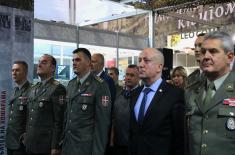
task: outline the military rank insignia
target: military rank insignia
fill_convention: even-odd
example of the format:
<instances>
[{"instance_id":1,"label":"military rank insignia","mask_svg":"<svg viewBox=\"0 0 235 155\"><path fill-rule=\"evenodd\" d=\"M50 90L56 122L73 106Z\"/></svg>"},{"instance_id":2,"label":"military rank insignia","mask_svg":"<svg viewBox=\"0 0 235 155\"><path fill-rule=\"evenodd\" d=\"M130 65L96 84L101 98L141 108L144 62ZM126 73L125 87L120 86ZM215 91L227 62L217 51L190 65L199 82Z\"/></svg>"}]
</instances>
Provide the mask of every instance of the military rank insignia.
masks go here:
<instances>
[{"instance_id":1,"label":"military rank insignia","mask_svg":"<svg viewBox=\"0 0 235 155\"><path fill-rule=\"evenodd\" d=\"M110 102L109 96L102 96L102 101L101 102L104 107L107 107L109 102Z\"/></svg>"},{"instance_id":2,"label":"military rank insignia","mask_svg":"<svg viewBox=\"0 0 235 155\"><path fill-rule=\"evenodd\" d=\"M229 120L226 121L226 128L231 131L234 131L235 129L235 119L231 117L227 119Z\"/></svg>"},{"instance_id":3,"label":"military rank insignia","mask_svg":"<svg viewBox=\"0 0 235 155\"><path fill-rule=\"evenodd\" d=\"M225 87L226 91L234 91L234 88L233 83L228 83Z\"/></svg>"},{"instance_id":4,"label":"military rank insignia","mask_svg":"<svg viewBox=\"0 0 235 155\"><path fill-rule=\"evenodd\" d=\"M103 79L97 76L95 76L95 79L101 83L103 82Z\"/></svg>"}]
</instances>

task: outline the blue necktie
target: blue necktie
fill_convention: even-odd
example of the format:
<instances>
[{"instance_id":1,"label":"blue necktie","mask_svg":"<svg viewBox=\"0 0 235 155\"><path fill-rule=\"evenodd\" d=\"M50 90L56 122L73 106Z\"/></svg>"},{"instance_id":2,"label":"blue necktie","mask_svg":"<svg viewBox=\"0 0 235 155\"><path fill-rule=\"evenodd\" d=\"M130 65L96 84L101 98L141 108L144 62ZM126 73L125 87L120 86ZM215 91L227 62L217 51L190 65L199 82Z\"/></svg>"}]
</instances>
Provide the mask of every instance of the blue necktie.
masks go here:
<instances>
[{"instance_id":1,"label":"blue necktie","mask_svg":"<svg viewBox=\"0 0 235 155\"><path fill-rule=\"evenodd\" d=\"M148 88L146 88L143 90L144 94L140 107L138 116L138 120L139 124L142 124L144 118L145 108L146 103L147 99L147 97L148 93L152 90L151 89L147 87Z\"/></svg>"}]
</instances>

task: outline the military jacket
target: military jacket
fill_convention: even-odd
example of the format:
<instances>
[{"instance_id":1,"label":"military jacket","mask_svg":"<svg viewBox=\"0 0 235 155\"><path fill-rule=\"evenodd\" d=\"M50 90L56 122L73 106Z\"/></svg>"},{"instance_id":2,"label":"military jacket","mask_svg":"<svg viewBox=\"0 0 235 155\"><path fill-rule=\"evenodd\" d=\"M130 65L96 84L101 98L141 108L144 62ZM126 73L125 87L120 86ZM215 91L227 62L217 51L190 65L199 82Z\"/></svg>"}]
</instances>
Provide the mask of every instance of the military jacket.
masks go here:
<instances>
[{"instance_id":1,"label":"military jacket","mask_svg":"<svg viewBox=\"0 0 235 155\"><path fill-rule=\"evenodd\" d=\"M47 81L44 85L40 86L40 83L36 84L32 89L29 96L30 100L28 104L28 117L27 122L26 145L26 151L30 153L50 153L52 149L59 149L59 143L61 138L63 126L63 117L65 109L66 97L66 90L64 86L57 81L52 78Z\"/></svg>"},{"instance_id":2,"label":"military jacket","mask_svg":"<svg viewBox=\"0 0 235 155\"><path fill-rule=\"evenodd\" d=\"M102 79L94 76L90 74L87 78L78 89L77 84L77 78L75 78L69 82L67 90L68 101L66 118L65 133L62 150L62 155L104 155L106 146L108 139L108 131L110 126L111 116L110 112L111 110L111 98L109 88L106 82Z\"/></svg>"},{"instance_id":3,"label":"military jacket","mask_svg":"<svg viewBox=\"0 0 235 155\"><path fill-rule=\"evenodd\" d=\"M30 89L31 85L28 81L22 86L22 88L18 91L16 93L16 88L10 99L8 107L9 107L8 114L8 124L6 132L6 147L9 149L19 149L22 144L21 141L21 139L26 130L27 111L27 107L28 93Z\"/></svg>"},{"instance_id":4,"label":"military jacket","mask_svg":"<svg viewBox=\"0 0 235 155\"><path fill-rule=\"evenodd\" d=\"M219 155L223 154L230 155L235 155L235 146L234 148L235 140L235 103L234 105L235 97L235 73L231 72L220 87L216 92L212 99L210 103L206 105L203 104L203 93L205 88L205 84L206 80L200 82L197 88L191 89L191 93L186 94L186 133L188 137L187 140L188 145L186 150L188 155Z\"/></svg>"}]
</instances>

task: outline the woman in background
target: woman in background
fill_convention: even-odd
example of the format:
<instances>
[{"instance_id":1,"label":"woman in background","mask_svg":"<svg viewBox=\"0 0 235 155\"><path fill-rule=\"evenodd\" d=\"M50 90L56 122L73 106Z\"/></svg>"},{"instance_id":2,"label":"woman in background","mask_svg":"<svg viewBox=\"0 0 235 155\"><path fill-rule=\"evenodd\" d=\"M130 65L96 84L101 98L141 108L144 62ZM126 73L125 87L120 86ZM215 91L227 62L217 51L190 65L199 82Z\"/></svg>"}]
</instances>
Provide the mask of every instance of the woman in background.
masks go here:
<instances>
[{"instance_id":1,"label":"woman in background","mask_svg":"<svg viewBox=\"0 0 235 155\"><path fill-rule=\"evenodd\" d=\"M187 73L184 67L183 66L179 66L175 68L174 68L172 72L172 79L173 85L174 85L183 89L185 88L187 84L186 85L187 81Z\"/></svg>"}]
</instances>

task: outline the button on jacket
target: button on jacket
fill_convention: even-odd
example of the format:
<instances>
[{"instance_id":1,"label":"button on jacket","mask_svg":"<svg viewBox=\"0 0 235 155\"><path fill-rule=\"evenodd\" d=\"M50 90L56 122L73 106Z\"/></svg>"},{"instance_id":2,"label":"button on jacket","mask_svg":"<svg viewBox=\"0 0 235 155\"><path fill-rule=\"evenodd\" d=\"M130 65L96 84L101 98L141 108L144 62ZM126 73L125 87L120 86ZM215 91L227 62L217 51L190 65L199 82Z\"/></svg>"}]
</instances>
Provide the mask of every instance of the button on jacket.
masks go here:
<instances>
[{"instance_id":1,"label":"button on jacket","mask_svg":"<svg viewBox=\"0 0 235 155\"><path fill-rule=\"evenodd\" d=\"M30 153L50 153L52 149L59 149L59 144L61 137L63 125L63 118L65 109L65 105L66 91L65 87L57 81L51 78L46 83L39 87L38 84L34 86L30 92L30 100L28 106L27 132L26 137L26 151Z\"/></svg>"},{"instance_id":2,"label":"button on jacket","mask_svg":"<svg viewBox=\"0 0 235 155\"><path fill-rule=\"evenodd\" d=\"M200 83L197 88L187 90L186 99L186 126L187 144L188 142L187 150L189 155L219 155L223 154L230 155L235 155L235 146L234 148L235 140L235 107L230 104L235 97L235 73L231 72L218 89L212 99L210 103L203 104L203 94L205 87L206 82L205 80Z\"/></svg>"},{"instance_id":3,"label":"button on jacket","mask_svg":"<svg viewBox=\"0 0 235 155\"><path fill-rule=\"evenodd\" d=\"M21 139L26 130L27 110L27 105L28 93L30 89L31 84L27 81L18 92L13 93L10 99L9 105L8 118L8 126L6 132L6 147L9 149L19 149L22 144L21 141Z\"/></svg>"},{"instance_id":4,"label":"button on jacket","mask_svg":"<svg viewBox=\"0 0 235 155\"><path fill-rule=\"evenodd\" d=\"M90 74L84 82L80 86L78 90L77 85L77 78L75 78L69 82L67 90L68 98L69 101L67 106L66 123L65 127L62 151L62 155L104 155L106 146L108 141L108 130L110 126L111 116L111 98L109 89L107 83L100 78Z\"/></svg>"}]
</instances>

